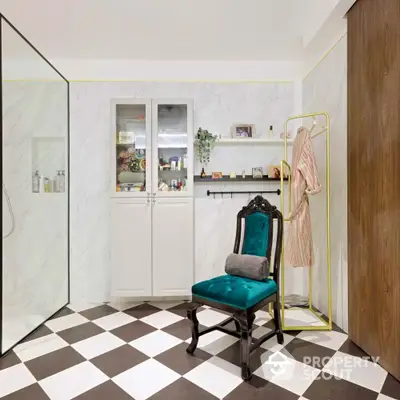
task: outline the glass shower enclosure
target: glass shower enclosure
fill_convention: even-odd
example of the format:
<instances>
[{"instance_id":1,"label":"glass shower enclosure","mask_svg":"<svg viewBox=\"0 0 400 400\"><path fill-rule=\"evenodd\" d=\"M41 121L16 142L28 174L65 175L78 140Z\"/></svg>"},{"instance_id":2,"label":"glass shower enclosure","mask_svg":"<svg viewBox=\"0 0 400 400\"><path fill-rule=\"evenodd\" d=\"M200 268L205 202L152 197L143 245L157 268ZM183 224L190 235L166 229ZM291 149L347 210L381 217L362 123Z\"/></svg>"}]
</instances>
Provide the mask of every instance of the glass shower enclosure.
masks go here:
<instances>
[{"instance_id":1,"label":"glass shower enclosure","mask_svg":"<svg viewBox=\"0 0 400 400\"><path fill-rule=\"evenodd\" d=\"M69 83L19 32L6 18L1 15L0 39L1 43L0 54L1 93L0 100L2 152L2 259L0 279L0 356L22 341L69 302Z\"/></svg>"}]
</instances>

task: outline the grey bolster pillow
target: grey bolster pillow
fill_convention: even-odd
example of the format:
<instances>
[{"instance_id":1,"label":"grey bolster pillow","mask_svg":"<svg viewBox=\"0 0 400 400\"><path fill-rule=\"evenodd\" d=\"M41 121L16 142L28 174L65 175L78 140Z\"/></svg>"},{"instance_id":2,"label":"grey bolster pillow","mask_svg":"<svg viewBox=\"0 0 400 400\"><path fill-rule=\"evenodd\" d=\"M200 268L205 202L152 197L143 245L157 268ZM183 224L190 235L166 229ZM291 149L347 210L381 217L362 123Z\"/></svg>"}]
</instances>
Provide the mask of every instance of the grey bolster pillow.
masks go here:
<instances>
[{"instance_id":1,"label":"grey bolster pillow","mask_svg":"<svg viewBox=\"0 0 400 400\"><path fill-rule=\"evenodd\" d=\"M265 279L269 276L269 266L268 259L265 257L250 255L234 254L230 254L226 260L225 267L225 271L227 274L239 276L261 281Z\"/></svg>"}]
</instances>

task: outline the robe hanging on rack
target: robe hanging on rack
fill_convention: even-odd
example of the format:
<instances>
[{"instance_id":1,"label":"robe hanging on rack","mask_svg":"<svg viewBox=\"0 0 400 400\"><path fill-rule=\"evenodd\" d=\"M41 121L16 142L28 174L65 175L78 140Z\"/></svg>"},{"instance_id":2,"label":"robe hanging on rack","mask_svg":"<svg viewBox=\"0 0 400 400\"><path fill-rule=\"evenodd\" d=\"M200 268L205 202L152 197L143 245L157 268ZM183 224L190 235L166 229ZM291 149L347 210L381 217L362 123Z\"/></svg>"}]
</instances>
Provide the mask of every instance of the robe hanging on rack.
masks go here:
<instances>
[{"instance_id":1,"label":"robe hanging on rack","mask_svg":"<svg viewBox=\"0 0 400 400\"><path fill-rule=\"evenodd\" d=\"M298 131L293 146L291 188L292 205L291 212L289 216L290 222L286 248L286 261L294 267L311 267L313 264L313 246L311 220L308 195L312 195L320 192L322 187L319 181L317 167L309 130L302 126Z\"/></svg>"}]
</instances>

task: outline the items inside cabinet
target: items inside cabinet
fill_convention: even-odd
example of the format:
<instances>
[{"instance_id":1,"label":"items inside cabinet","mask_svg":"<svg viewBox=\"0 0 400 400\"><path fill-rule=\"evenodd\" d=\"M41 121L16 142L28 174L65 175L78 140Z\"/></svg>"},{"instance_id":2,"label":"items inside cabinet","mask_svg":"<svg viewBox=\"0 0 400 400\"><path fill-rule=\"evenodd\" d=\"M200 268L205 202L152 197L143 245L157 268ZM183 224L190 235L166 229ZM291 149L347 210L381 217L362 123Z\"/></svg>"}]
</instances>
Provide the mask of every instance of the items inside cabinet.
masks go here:
<instances>
[{"instance_id":1,"label":"items inside cabinet","mask_svg":"<svg viewBox=\"0 0 400 400\"><path fill-rule=\"evenodd\" d=\"M187 177L188 159L187 154L188 144L187 121L187 105L177 104L172 105L158 105L157 115L158 127L157 139L158 155L158 191L182 191L186 190L187 184Z\"/></svg>"},{"instance_id":2,"label":"items inside cabinet","mask_svg":"<svg viewBox=\"0 0 400 400\"><path fill-rule=\"evenodd\" d=\"M146 159L147 155L146 150L146 108L145 104L118 104L116 107L116 179L117 184L116 191L132 192L133 191L146 191Z\"/></svg>"}]
</instances>

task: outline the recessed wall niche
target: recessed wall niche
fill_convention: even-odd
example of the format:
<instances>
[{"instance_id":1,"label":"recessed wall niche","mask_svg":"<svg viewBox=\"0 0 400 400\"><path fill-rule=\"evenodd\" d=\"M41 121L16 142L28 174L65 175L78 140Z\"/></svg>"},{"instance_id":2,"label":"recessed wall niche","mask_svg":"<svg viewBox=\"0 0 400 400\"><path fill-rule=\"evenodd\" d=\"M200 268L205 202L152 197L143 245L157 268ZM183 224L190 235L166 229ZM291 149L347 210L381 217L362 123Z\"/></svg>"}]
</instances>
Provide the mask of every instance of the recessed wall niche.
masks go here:
<instances>
[{"instance_id":1,"label":"recessed wall niche","mask_svg":"<svg viewBox=\"0 0 400 400\"><path fill-rule=\"evenodd\" d=\"M65 138L61 137L33 137L32 142L32 192L59 193L65 192L65 173L66 165L65 161L66 145ZM34 180L36 172L43 181L43 188L39 182L38 185L38 189L36 189ZM61 180L58 176L62 176Z\"/></svg>"}]
</instances>

